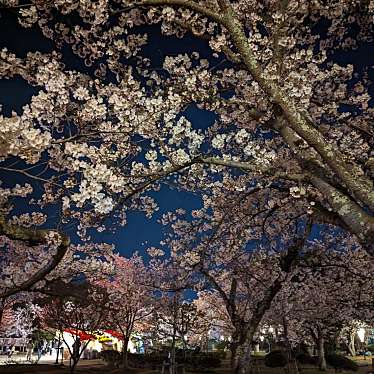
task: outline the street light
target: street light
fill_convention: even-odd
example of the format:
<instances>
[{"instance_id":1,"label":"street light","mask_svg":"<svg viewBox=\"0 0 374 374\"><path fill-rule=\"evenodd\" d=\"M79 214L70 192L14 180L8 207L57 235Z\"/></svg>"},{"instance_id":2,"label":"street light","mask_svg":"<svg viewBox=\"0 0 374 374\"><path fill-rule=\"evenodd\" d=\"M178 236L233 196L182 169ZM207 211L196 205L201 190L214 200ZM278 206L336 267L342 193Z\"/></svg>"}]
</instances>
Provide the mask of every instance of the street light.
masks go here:
<instances>
[{"instance_id":1,"label":"street light","mask_svg":"<svg viewBox=\"0 0 374 374\"><path fill-rule=\"evenodd\" d=\"M357 330L357 334L361 343L364 343L365 339L365 332L366 332L364 328L362 327ZM364 350L364 360L366 360L366 353Z\"/></svg>"},{"instance_id":2,"label":"street light","mask_svg":"<svg viewBox=\"0 0 374 374\"><path fill-rule=\"evenodd\" d=\"M270 353L271 349L271 347L270 343L268 339L265 340L265 337L262 335L260 335L259 338L261 342L267 341L266 342L268 346L268 351L266 352L267 354Z\"/></svg>"},{"instance_id":3,"label":"street light","mask_svg":"<svg viewBox=\"0 0 374 374\"><path fill-rule=\"evenodd\" d=\"M365 338L365 332L366 332L365 328L362 327L357 330L357 334L362 344L363 342L364 344Z\"/></svg>"}]
</instances>

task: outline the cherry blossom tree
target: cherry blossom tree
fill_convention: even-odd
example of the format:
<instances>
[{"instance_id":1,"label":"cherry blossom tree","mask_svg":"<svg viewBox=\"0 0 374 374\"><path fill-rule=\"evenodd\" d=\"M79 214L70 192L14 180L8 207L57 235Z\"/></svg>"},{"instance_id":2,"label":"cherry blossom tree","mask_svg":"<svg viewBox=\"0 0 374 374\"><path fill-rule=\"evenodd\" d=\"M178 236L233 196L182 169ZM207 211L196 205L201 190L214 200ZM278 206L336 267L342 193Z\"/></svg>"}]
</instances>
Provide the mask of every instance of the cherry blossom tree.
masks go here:
<instances>
[{"instance_id":1,"label":"cherry blossom tree","mask_svg":"<svg viewBox=\"0 0 374 374\"><path fill-rule=\"evenodd\" d=\"M336 0L328 3L290 0L284 2L243 0L235 2L220 0L210 2L185 0L85 1L78 4L71 1L20 3L16 0L4 1L4 8L17 11L22 27L38 26L45 36L53 40L55 49L49 54L34 52L21 59L5 48L1 53L1 76L6 79L20 77L40 90L20 113L2 117L2 171L22 174L31 180L42 182L44 191L40 204L59 204L63 220L78 219L81 235L89 227L103 228L103 217L110 214L124 224L129 209L144 210L149 216L156 208L156 202L145 192L156 188L167 178L177 179L179 187L195 190L199 187L223 188L222 178L238 169L245 173L247 184L254 183L260 188L259 194L269 196L280 186L289 192L289 210L295 204L306 211L316 211L320 222L337 225L354 235L367 251L373 252L373 216L374 196L372 179L372 131L369 124L373 109L369 106L368 77L351 65L341 66L335 62L333 55L343 49L353 50L371 39L373 2ZM148 43L148 34L138 30L138 25L159 25L163 34L185 38L189 36L204 40L211 52L208 59L201 58L198 52L165 57L160 71L152 66L152 61L143 55L142 48ZM217 119L205 130L194 128L186 113L192 107L212 112ZM61 47L67 44L87 65L86 73L73 70L62 63ZM14 156L32 165L45 164L45 174L12 164ZM272 202L271 214L278 210L279 202L276 197ZM356 40L351 37L353 27L358 30Z\"/></svg>"},{"instance_id":2,"label":"cherry blossom tree","mask_svg":"<svg viewBox=\"0 0 374 374\"><path fill-rule=\"evenodd\" d=\"M110 277L101 281L92 281L104 289L108 296L108 302L103 307L105 313L108 313L106 317L108 324L113 324L106 327L113 327L119 330L123 337L122 356L124 366L128 368L128 345L132 334L136 329L139 322L145 319L151 314L153 309L152 300L152 288L150 288L146 266L139 255L134 255L128 259L118 255L113 255L112 263L113 265L113 272Z\"/></svg>"},{"instance_id":3,"label":"cherry blossom tree","mask_svg":"<svg viewBox=\"0 0 374 374\"><path fill-rule=\"evenodd\" d=\"M273 300L297 269L300 259L307 252L308 240L312 227L313 217L302 212L297 215L294 211L286 215L270 217L262 212L268 212L262 207L268 203L257 199L257 188L247 191L230 191L236 184L228 178L229 183L226 191L213 192L205 199L203 208L192 212L193 220L189 219L189 214L183 211L165 214L162 222L172 229L165 240L165 246L171 249L172 258L183 268L201 278L200 287L216 290L214 297L221 299L219 305L223 305L223 314L231 329L231 340L230 344L232 364L238 374L250 370L250 354L252 343L264 316L271 307ZM265 232L270 239L262 241Z\"/></svg>"},{"instance_id":4,"label":"cherry blossom tree","mask_svg":"<svg viewBox=\"0 0 374 374\"><path fill-rule=\"evenodd\" d=\"M12 240L7 236L1 236L2 254L0 261L1 267L0 273L2 280L0 287L0 306L10 300L17 300L19 294L26 291L51 295L60 295L75 291L68 285L73 281L78 281L95 275L98 279L98 273L102 277L108 276L112 271L111 261L112 245L90 243L83 245L71 245L60 241L57 233L57 237L52 235L48 242L34 245L27 240ZM36 238L50 232L54 235L54 231L28 229L21 226L12 226L12 230L16 228L21 235L29 235Z\"/></svg>"},{"instance_id":5,"label":"cherry blossom tree","mask_svg":"<svg viewBox=\"0 0 374 374\"><path fill-rule=\"evenodd\" d=\"M5 222L4 216L0 216L0 238L2 249L1 264L3 281L0 290L0 299L4 299L19 292L29 290L37 283L45 279L58 265L68 250L69 246L69 238L51 230L33 230L23 226ZM35 215L32 217L24 217L26 222L32 225L34 219L41 219ZM35 259L35 253L38 257Z\"/></svg>"},{"instance_id":6,"label":"cherry blossom tree","mask_svg":"<svg viewBox=\"0 0 374 374\"><path fill-rule=\"evenodd\" d=\"M374 254L373 136L368 74L352 65L338 64L335 56L344 50L352 52L372 39L374 2L357 0L309 1L305 0L261 1L122 0L31 2L27 4L14 0L6 0L3 8L18 12L20 26L38 28L55 45L50 53L30 52L21 58L6 48L0 52L0 76L5 79L21 78L38 91L19 112L1 116L0 168L4 172L21 174L31 182L41 183L43 191L37 202L38 207L57 206L62 224L76 222L80 237L88 240L87 229L103 230L125 224L129 211L144 211L149 218L159 207L149 192L159 190L163 182L200 195L203 208L193 212L192 221L169 217L177 237L172 244L172 254L183 253L178 264L188 272L199 272L222 296L231 319L243 320L247 326L240 370L246 370L251 340L264 314L295 268L312 227L320 232L329 231L332 224L337 232L344 232L370 254ZM161 67L146 55L145 48L151 39L147 29L158 27L165 37L179 37L187 52L163 58ZM43 246L52 235L57 258L38 249L39 256L54 267L66 253L68 243L63 234L48 230L35 242ZM237 301L247 294L253 282L267 286L256 286L257 305L239 319ZM0 225L1 233L11 240L20 240L8 228L21 219L11 207L6 209ZM66 45L87 67L79 71L64 63L63 49ZM193 109L197 114L210 113L215 120L200 129L196 127L188 111ZM263 249L266 260L262 275L259 283L250 268ZM16 290L26 290L36 283L31 271ZM0 189L6 207L14 189ZM260 250L251 255L250 246L258 244ZM196 47L202 41L204 51Z\"/></svg>"},{"instance_id":7,"label":"cherry blossom tree","mask_svg":"<svg viewBox=\"0 0 374 374\"><path fill-rule=\"evenodd\" d=\"M185 356L186 354L188 336L199 329L199 321L197 311L194 304L185 299L185 295L181 290L174 292L163 292L162 296L156 301L156 305L151 319L153 327L152 327L157 333L159 340L170 343L170 359L169 363L170 367L170 372L175 373L177 372L177 363L176 350L178 342L182 346Z\"/></svg>"},{"instance_id":8,"label":"cherry blossom tree","mask_svg":"<svg viewBox=\"0 0 374 374\"><path fill-rule=\"evenodd\" d=\"M219 293L215 290L207 290L199 292L198 297L195 301L197 309L200 313L202 319L205 324L205 333L209 339L209 332L218 332L220 336L228 337L230 342L229 346L231 353L231 367L235 367L237 357L236 356L238 341L238 332L233 325L224 302Z\"/></svg>"},{"instance_id":9,"label":"cherry blossom tree","mask_svg":"<svg viewBox=\"0 0 374 374\"><path fill-rule=\"evenodd\" d=\"M362 321L352 320L344 325L344 326L340 332L340 337L343 342L346 343L347 349L349 353L352 357L356 356L356 346L355 342L357 338L358 339L357 335L357 331L366 325Z\"/></svg>"},{"instance_id":10,"label":"cherry blossom tree","mask_svg":"<svg viewBox=\"0 0 374 374\"><path fill-rule=\"evenodd\" d=\"M69 352L70 356L69 365L70 373L74 372L76 367L83 352L91 340L97 339L92 333L97 330L105 327L105 310L103 306L107 303L107 295L98 288L85 285L78 287L80 291L80 297L54 297L44 301L44 305L40 314L44 325L53 328L59 332ZM66 337L67 332L73 339L73 344L69 344Z\"/></svg>"},{"instance_id":11,"label":"cherry blossom tree","mask_svg":"<svg viewBox=\"0 0 374 374\"><path fill-rule=\"evenodd\" d=\"M270 322L280 325L284 331L285 320L287 325L287 338L292 344L306 341L313 342L318 349L319 365L321 370L326 370L325 349L326 342L336 340L343 330L357 321L371 320L373 316L371 305L373 291L370 282L373 272L373 265L371 257L361 250L352 248L352 242L343 237L332 236L320 243L314 243L313 248L302 260L297 272L289 280L289 284L278 294L270 314L273 318ZM326 243L330 243L330 248L325 247Z\"/></svg>"}]
</instances>

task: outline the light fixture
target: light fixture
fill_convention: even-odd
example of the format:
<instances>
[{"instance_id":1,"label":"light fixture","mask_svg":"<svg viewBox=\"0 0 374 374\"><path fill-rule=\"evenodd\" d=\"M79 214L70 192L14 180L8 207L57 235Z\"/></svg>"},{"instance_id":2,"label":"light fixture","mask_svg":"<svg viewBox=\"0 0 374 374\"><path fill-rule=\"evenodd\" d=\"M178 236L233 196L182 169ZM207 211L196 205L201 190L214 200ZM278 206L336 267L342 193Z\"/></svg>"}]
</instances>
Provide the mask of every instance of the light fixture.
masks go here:
<instances>
[{"instance_id":1,"label":"light fixture","mask_svg":"<svg viewBox=\"0 0 374 374\"><path fill-rule=\"evenodd\" d=\"M362 344L365 340L365 334L366 330L365 329L361 327L361 329L360 327L357 331L357 334Z\"/></svg>"}]
</instances>

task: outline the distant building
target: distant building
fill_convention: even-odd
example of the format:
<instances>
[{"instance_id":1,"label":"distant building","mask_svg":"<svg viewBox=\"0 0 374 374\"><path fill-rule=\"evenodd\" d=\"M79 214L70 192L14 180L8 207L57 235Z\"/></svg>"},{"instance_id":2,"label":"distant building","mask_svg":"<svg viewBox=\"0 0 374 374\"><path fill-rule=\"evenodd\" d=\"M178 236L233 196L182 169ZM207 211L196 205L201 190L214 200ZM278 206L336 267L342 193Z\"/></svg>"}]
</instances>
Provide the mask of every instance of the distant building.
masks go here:
<instances>
[{"instance_id":1,"label":"distant building","mask_svg":"<svg viewBox=\"0 0 374 374\"><path fill-rule=\"evenodd\" d=\"M69 347L71 352L73 351L73 345L77 338L78 335L82 345L87 343L87 339L89 341L81 356L84 359L89 359L96 358L101 351L108 350L115 350L121 353L123 346L123 338L121 334L113 330L98 331L93 333L87 333L82 331L71 329L63 331L63 336L61 336L59 332L55 335L57 339L61 338L62 343L61 346L64 352L64 359L69 359ZM137 352L135 345L130 339L128 346L128 349L132 354Z\"/></svg>"}]
</instances>

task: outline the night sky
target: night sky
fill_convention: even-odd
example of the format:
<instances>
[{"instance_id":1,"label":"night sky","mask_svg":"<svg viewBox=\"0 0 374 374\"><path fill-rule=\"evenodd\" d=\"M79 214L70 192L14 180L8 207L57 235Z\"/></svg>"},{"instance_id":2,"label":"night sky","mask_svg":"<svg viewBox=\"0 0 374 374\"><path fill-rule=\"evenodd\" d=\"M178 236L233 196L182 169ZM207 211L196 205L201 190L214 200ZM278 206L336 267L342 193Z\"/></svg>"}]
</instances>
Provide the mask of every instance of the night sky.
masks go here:
<instances>
[{"instance_id":1,"label":"night sky","mask_svg":"<svg viewBox=\"0 0 374 374\"><path fill-rule=\"evenodd\" d=\"M143 213L128 212L128 224L124 227L119 227L115 234L110 232L96 233L92 239L96 242L105 242L115 244L118 251L124 255L129 255L138 249L142 254L148 246L157 245L163 237L163 226L157 223L158 218L164 213L179 207L188 211L199 208L201 204L199 197L191 193L181 192L164 185L159 192L151 192L150 195L156 198L160 209L151 219L147 219ZM16 17L9 13L3 11L0 21L0 48L6 48L20 57L24 57L27 52L40 51L46 53L52 51L52 43L42 35L37 28L27 29L20 27L17 23ZM20 114L23 105L29 102L32 96L38 92L37 88L31 86L20 77L8 79L0 79L0 103L3 107L3 114L9 116L13 110ZM151 30L151 44L145 47L145 53L153 58L154 66L160 65L165 55L173 55L186 52L181 46L180 40L173 38L166 39L159 34L156 27ZM18 173L5 172L0 170L0 177L3 187L8 187L27 182L32 184L36 189L33 197L37 197L40 188L33 182ZM193 121L193 125L201 129L214 122L214 114L191 109L185 115ZM67 47L64 51L64 57L67 68L82 70L86 69L81 61L72 54ZM20 213L29 211L26 199L18 199L14 201L15 207L15 212ZM53 219L55 215L52 208L47 210L49 218L45 226L53 227ZM72 242L78 242L78 237L74 234L75 228L71 227L66 231L72 238ZM199 41L194 41L196 46L203 55L204 51L208 52L207 48ZM21 161L17 166L25 165Z\"/></svg>"},{"instance_id":2,"label":"night sky","mask_svg":"<svg viewBox=\"0 0 374 374\"><path fill-rule=\"evenodd\" d=\"M201 206L200 198L192 193L181 192L171 189L167 186L163 186L160 192L150 194L155 197L159 205L160 209L152 219L147 219L143 213L128 213L128 224L123 228L119 228L115 234L109 233L94 234L93 241L114 243L121 254L128 255L138 249L142 254L146 246L157 245L163 236L163 228L156 220L165 212L179 207L189 211ZM19 57L25 56L27 52L32 51L50 52L52 48L52 42L45 38L37 28L27 29L23 28L17 24L16 17L8 11L0 10L1 14L0 23L0 48L5 47ZM143 50L142 54L151 58L153 67L162 64L164 56L190 52L196 49L202 57L208 57L210 52L206 43L197 39L187 37L182 44L180 39L161 36L158 27L147 28L150 38L149 43ZM23 105L30 101L31 96L37 92L37 88L30 86L20 78L14 78L9 80L0 79L0 102L3 106L3 114L9 116L12 110L20 113ZM356 69L360 70L371 66L374 53L374 44L368 44L362 46L354 52L336 54L332 59L341 64L353 63ZM192 108L186 114L196 128L207 128L214 120L214 114L198 110ZM10 187L17 183L22 183L26 182L25 178L19 174L0 171L0 178L4 187ZM65 48L63 52L67 69L87 70L79 59L73 55L69 49ZM28 208L25 199L15 201L16 212L27 212ZM54 212L50 208L48 214L50 218L46 226L53 227ZM72 236L73 242L78 240L73 226L69 228L68 234ZM369 68L369 75L374 79L374 68ZM36 188L36 193L40 192L40 188L33 184ZM220 64L219 60L214 62Z\"/></svg>"}]
</instances>

